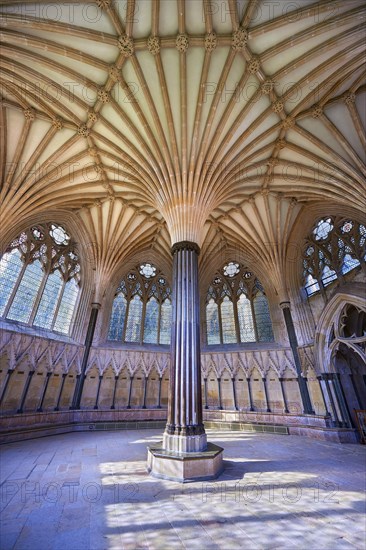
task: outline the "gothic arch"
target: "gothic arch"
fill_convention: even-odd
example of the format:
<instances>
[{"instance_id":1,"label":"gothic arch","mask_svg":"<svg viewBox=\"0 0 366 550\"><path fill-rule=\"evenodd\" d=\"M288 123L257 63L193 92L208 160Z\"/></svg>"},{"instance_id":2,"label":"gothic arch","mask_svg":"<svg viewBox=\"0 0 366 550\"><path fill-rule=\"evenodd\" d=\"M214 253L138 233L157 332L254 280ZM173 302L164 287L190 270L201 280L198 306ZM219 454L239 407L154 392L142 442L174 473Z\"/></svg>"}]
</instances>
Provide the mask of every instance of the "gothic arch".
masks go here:
<instances>
[{"instance_id":1,"label":"gothic arch","mask_svg":"<svg viewBox=\"0 0 366 550\"><path fill-rule=\"evenodd\" d=\"M332 333L335 324L339 323L342 312L347 305L352 305L361 310L366 312L366 284L360 283L353 283L339 287L334 295L327 305L320 317L318 324L315 331L315 368L318 373L335 373L335 368L332 359L335 348L334 340ZM364 337L356 340L362 340L362 342L366 340L366 335Z\"/></svg>"}]
</instances>

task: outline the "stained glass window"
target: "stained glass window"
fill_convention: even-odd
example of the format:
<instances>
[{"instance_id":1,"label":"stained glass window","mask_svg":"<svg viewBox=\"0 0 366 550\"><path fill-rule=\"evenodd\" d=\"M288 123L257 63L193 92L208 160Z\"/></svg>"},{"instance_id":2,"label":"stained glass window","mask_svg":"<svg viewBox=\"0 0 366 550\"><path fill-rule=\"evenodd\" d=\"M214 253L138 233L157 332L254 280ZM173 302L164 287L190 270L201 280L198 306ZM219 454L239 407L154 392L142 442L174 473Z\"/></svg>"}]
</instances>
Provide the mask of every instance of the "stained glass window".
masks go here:
<instances>
[{"instance_id":1,"label":"stained glass window","mask_svg":"<svg viewBox=\"0 0 366 550\"><path fill-rule=\"evenodd\" d=\"M314 226L311 233L306 239L302 261L303 265L303 281L308 296L322 290L336 280L342 280L346 274L358 267L365 270L366 249L365 251L366 231L365 226L352 220L343 218L339 217L329 217L320 219Z\"/></svg>"},{"instance_id":2,"label":"stained glass window","mask_svg":"<svg viewBox=\"0 0 366 550\"><path fill-rule=\"evenodd\" d=\"M144 324L144 328L143 343L158 343L158 330L159 310L159 306L158 302L155 297L151 297L146 306L146 311Z\"/></svg>"},{"instance_id":3,"label":"stained glass window","mask_svg":"<svg viewBox=\"0 0 366 550\"><path fill-rule=\"evenodd\" d=\"M0 315L3 316L4 312L18 279L24 264L23 264L20 251L18 249L14 249L9 252L4 254L0 262Z\"/></svg>"},{"instance_id":4,"label":"stained glass window","mask_svg":"<svg viewBox=\"0 0 366 550\"><path fill-rule=\"evenodd\" d=\"M171 334L171 325L172 307L170 299L166 299L161 305L161 312L160 329L159 344L170 344Z\"/></svg>"},{"instance_id":5,"label":"stained glass window","mask_svg":"<svg viewBox=\"0 0 366 550\"><path fill-rule=\"evenodd\" d=\"M60 293L62 289L62 279L60 273L57 271L50 274L48 277L37 312L34 322L35 325L45 328L50 329L52 324L52 320L58 303Z\"/></svg>"},{"instance_id":6,"label":"stained glass window","mask_svg":"<svg viewBox=\"0 0 366 550\"><path fill-rule=\"evenodd\" d=\"M214 299L210 298L206 306L206 312L207 334L207 344L220 344L220 332L219 319L218 306Z\"/></svg>"},{"instance_id":7,"label":"stained glass window","mask_svg":"<svg viewBox=\"0 0 366 550\"><path fill-rule=\"evenodd\" d=\"M69 334L79 289L80 273L80 266L74 243L64 228L53 223L44 223L32 227L22 233L11 243L0 261L0 315L8 319L67 334Z\"/></svg>"},{"instance_id":8,"label":"stained glass window","mask_svg":"<svg viewBox=\"0 0 366 550\"><path fill-rule=\"evenodd\" d=\"M264 291L258 280L250 270L237 262L231 261L224 265L222 269L217 272L213 278L206 295L206 323L207 345L273 341L272 326L268 304Z\"/></svg>"},{"instance_id":9,"label":"stained glass window","mask_svg":"<svg viewBox=\"0 0 366 550\"><path fill-rule=\"evenodd\" d=\"M169 344L171 328L171 290L166 278L158 268L151 263L145 262L132 269L123 279L117 289L113 303L108 334L108 339L121 342L128 342L152 344Z\"/></svg>"},{"instance_id":10,"label":"stained glass window","mask_svg":"<svg viewBox=\"0 0 366 550\"><path fill-rule=\"evenodd\" d=\"M43 277L43 272L41 262L37 260L27 266L12 303L7 318L11 320L16 320L25 323L29 323L31 312L32 312Z\"/></svg>"},{"instance_id":11,"label":"stained glass window","mask_svg":"<svg viewBox=\"0 0 366 550\"><path fill-rule=\"evenodd\" d=\"M129 308L127 321L126 332L125 338L126 342L140 342L140 336L143 304L139 296L135 295L132 299L129 304Z\"/></svg>"},{"instance_id":12,"label":"stained glass window","mask_svg":"<svg viewBox=\"0 0 366 550\"><path fill-rule=\"evenodd\" d=\"M121 340L122 338L125 319L127 301L124 295L118 294L115 298L113 304L109 330L108 339L113 340Z\"/></svg>"},{"instance_id":13,"label":"stained glass window","mask_svg":"<svg viewBox=\"0 0 366 550\"><path fill-rule=\"evenodd\" d=\"M71 323L77 299L79 289L77 281L74 279L70 279L65 285L63 294L58 313L56 319L54 330L66 334L68 333Z\"/></svg>"},{"instance_id":14,"label":"stained glass window","mask_svg":"<svg viewBox=\"0 0 366 550\"><path fill-rule=\"evenodd\" d=\"M225 344L236 343L237 341L235 329L235 324L233 303L228 296L225 296L221 304L221 317L222 323L223 343Z\"/></svg>"},{"instance_id":15,"label":"stained glass window","mask_svg":"<svg viewBox=\"0 0 366 550\"><path fill-rule=\"evenodd\" d=\"M272 326L268 304L267 300L264 294L259 291L253 300L253 304L256 322L257 323L258 339L261 342L266 342L273 341L273 335Z\"/></svg>"},{"instance_id":16,"label":"stained glass window","mask_svg":"<svg viewBox=\"0 0 366 550\"><path fill-rule=\"evenodd\" d=\"M251 303L244 293L241 293L240 297L238 301L238 317L240 333L240 339L242 343L249 342L255 342L256 340L252 310Z\"/></svg>"}]
</instances>

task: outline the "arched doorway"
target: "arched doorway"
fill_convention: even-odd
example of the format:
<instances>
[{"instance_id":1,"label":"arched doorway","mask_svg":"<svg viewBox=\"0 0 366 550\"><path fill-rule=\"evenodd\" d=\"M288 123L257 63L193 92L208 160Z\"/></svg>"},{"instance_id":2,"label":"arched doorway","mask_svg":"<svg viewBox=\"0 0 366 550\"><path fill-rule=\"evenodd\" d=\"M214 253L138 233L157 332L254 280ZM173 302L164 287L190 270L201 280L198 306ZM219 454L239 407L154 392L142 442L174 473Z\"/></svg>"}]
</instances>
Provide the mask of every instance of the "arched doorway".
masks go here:
<instances>
[{"instance_id":1,"label":"arched doorway","mask_svg":"<svg viewBox=\"0 0 366 550\"><path fill-rule=\"evenodd\" d=\"M322 378L325 398L327 402L327 407L336 425L344 427L357 427L355 409L366 409L366 285L355 285L351 293L338 292L328 304L320 318L315 337L315 352L317 363L317 368Z\"/></svg>"}]
</instances>

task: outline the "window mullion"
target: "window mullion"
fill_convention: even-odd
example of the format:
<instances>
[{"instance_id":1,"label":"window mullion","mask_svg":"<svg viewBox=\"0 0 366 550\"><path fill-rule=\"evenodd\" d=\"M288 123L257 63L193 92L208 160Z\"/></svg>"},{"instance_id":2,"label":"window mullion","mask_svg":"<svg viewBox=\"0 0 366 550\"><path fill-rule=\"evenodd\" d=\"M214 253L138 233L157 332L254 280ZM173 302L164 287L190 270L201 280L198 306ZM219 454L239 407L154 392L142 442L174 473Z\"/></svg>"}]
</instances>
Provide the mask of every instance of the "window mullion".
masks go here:
<instances>
[{"instance_id":1,"label":"window mullion","mask_svg":"<svg viewBox=\"0 0 366 550\"><path fill-rule=\"evenodd\" d=\"M56 322L57 317L60 307L64 293L66 285L66 282L63 278L63 282L58 300L57 306L56 306L51 327L51 330L53 330Z\"/></svg>"},{"instance_id":2,"label":"window mullion","mask_svg":"<svg viewBox=\"0 0 366 550\"><path fill-rule=\"evenodd\" d=\"M126 297L127 302L125 314L124 324L123 329L122 338L122 342L125 342L126 329L127 327L129 313L129 309L131 298L132 297L127 299Z\"/></svg>"},{"instance_id":3,"label":"window mullion","mask_svg":"<svg viewBox=\"0 0 366 550\"><path fill-rule=\"evenodd\" d=\"M34 321L39 305L40 301L42 297L43 293L49 274L49 270L45 271L44 272L43 277L39 288L37 293L37 297L34 304L28 323L30 325L32 325Z\"/></svg>"},{"instance_id":4,"label":"window mullion","mask_svg":"<svg viewBox=\"0 0 366 550\"><path fill-rule=\"evenodd\" d=\"M234 318L235 328L237 343L240 343L240 332L238 318L238 312L237 301L235 298L235 296L233 296L233 304Z\"/></svg>"},{"instance_id":5,"label":"window mullion","mask_svg":"<svg viewBox=\"0 0 366 550\"><path fill-rule=\"evenodd\" d=\"M259 342L258 332L257 325L257 321L254 308L253 297L251 296L249 300L250 302L251 311L253 320L254 331L255 333L255 338L256 342Z\"/></svg>"},{"instance_id":6,"label":"window mullion","mask_svg":"<svg viewBox=\"0 0 366 550\"><path fill-rule=\"evenodd\" d=\"M162 303L163 302L159 301L159 306L158 323L157 341L158 344L160 344L160 335L161 319L161 315Z\"/></svg>"},{"instance_id":7,"label":"window mullion","mask_svg":"<svg viewBox=\"0 0 366 550\"><path fill-rule=\"evenodd\" d=\"M15 296L17 292L25 271L27 267L29 264L25 262L24 262L21 270L18 277L15 285L10 296L5 308L3 316L5 319L9 311Z\"/></svg>"},{"instance_id":8,"label":"window mullion","mask_svg":"<svg viewBox=\"0 0 366 550\"><path fill-rule=\"evenodd\" d=\"M147 306L146 297L143 301L143 305L141 317L140 336L140 341L141 345L143 343L144 333L145 324L146 310L146 304Z\"/></svg>"},{"instance_id":9,"label":"window mullion","mask_svg":"<svg viewBox=\"0 0 366 550\"><path fill-rule=\"evenodd\" d=\"M219 303L217 303L218 309L219 324L220 338L220 344L223 344L223 333L222 320L221 309L221 305L222 301Z\"/></svg>"}]
</instances>

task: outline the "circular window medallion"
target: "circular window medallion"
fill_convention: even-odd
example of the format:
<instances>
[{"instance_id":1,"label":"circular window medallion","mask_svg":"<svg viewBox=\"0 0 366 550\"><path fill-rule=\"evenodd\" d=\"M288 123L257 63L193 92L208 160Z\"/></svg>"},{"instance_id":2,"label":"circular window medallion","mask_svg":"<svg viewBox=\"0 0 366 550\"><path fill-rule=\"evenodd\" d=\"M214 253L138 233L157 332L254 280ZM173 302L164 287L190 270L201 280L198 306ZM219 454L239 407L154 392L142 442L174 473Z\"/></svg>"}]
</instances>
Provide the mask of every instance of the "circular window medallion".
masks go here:
<instances>
[{"instance_id":1,"label":"circular window medallion","mask_svg":"<svg viewBox=\"0 0 366 550\"><path fill-rule=\"evenodd\" d=\"M349 233L351 231L353 227L353 223L351 221L347 221L342 225L341 229L342 233Z\"/></svg>"},{"instance_id":2,"label":"circular window medallion","mask_svg":"<svg viewBox=\"0 0 366 550\"><path fill-rule=\"evenodd\" d=\"M235 262L229 262L229 263L225 265L223 269L224 275L228 277L232 277L236 276L239 272L240 271L239 266L239 264Z\"/></svg>"},{"instance_id":3,"label":"circular window medallion","mask_svg":"<svg viewBox=\"0 0 366 550\"><path fill-rule=\"evenodd\" d=\"M156 267L149 263L144 263L139 266L139 273L144 276L144 277L149 279L150 278L154 277L156 273Z\"/></svg>"},{"instance_id":4,"label":"circular window medallion","mask_svg":"<svg viewBox=\"0 0 366 550\"><path fill-rule=\"evenodd\" d=\"M331 218L326 218L328 219L321 219L316 226L313 232L316 240L322 240L326 239L333 228L333 223Z\"/></svg>"},{"instance_id":5,"label":"circular window medallion","mask_svg":"<svg viewBox=\"0 0 366 550\"><path fill-rule=\"evenodd\" d=\"M61 226L57 226L53 224L51 226L50 235L56 244L60 245L63 244L67 244L70 239L66 232Z\"/></svg>"}]
</instances>

